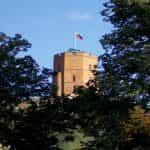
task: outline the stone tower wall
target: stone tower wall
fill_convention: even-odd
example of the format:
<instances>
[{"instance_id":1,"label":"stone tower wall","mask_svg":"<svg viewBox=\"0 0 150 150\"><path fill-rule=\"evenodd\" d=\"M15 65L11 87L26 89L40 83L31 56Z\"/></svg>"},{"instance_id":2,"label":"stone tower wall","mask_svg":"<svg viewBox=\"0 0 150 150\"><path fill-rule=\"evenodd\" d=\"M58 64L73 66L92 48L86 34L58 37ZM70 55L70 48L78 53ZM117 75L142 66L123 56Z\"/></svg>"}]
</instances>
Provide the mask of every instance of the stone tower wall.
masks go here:
<instances>
[{"instance_id":1,"label":"stone tower wall","mask_svg":"<svg viewBox=\"0 0 150 150\"><path fill-rule=\"evenodd\" d=\"M89 79L91 79L94 77L92 72L92 68L93 70L96 64L97 66L98 62L97 56L93 55L83 52L78 51L76 52L72 52L68 51L63 53L55 55L54 58L54 71L58 73L57 74L54 81L57 84L58 88L58 96L65 95L69 95L73 92L74 88L74 87L81 86L81 85L85 86Z\"/></svg>"}]
</instances>

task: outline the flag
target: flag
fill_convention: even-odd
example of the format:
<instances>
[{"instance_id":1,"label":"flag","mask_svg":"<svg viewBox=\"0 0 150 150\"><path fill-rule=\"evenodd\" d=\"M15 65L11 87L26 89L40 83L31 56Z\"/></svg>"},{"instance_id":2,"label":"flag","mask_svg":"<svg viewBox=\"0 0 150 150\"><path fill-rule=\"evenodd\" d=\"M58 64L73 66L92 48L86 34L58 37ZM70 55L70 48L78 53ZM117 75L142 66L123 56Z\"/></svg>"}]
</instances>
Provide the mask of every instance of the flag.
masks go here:
<instances>
[{"instance_id":1,"label":"flag","mask_svg":"<svg viewBox=\"0 0 150 150\"><path fill-rule=\"evenodd\" d=\"M81 34L76 33L75 36L77 39L82 40L83 40L83 36L79 35Z\"/></svg>"}]
</instances>

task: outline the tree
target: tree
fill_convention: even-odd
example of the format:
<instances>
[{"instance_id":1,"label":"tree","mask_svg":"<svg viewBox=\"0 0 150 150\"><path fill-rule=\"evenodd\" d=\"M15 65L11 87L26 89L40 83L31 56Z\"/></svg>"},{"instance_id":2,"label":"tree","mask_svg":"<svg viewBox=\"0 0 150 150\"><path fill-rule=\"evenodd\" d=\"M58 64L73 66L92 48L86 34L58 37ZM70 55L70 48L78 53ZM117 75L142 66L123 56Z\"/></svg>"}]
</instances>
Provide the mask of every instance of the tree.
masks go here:
<instances>
[{"instance_id":1,"label":"tree","mask_svg":"<svg viewBox=\"0 0 150 150\"><path fill-rule=\"evenodd\" d=\"M102 134L97 136L95 141L94 146L99 145L99 148L110 149L126 149L126 137L122 133L122 122L128 120L128 110L132 108L136 104L140 104L143 108L148 109L148 105L150 98L149 90L150 80L150 69L148 61L149 50L150 49L146 46L150 44L150 5L149 1L127 0L110 0L104 3L105 9L100 13L104 16L104 20L112 23L114 27L111 33L105 34L101 40L100 40L105 52L100 58L102 61L103 70L100 74L100 99L102 100L105 107L100 110L108 110L103 113L102 118L104 117L103 123L99 125L99 132L102 128ZM112 139L118 139L116 140L110 140Z\"/></svg>"},{"instance_id":2,"label":"tree","mask_svg":"<svg viewBox=\"0 0 150 150\"><path fill-rule=\"evenodd\" d=\"M48 97L50 92L50 84L48 80L49 74L50 74L50 70L46 69L40 70L39 66L36 62L31 56L27 56L21 57L18 56L21 51L27 51L31 46L31 45L27 40L23 39L22 39L21 35L17 34L16 33L15 37L10 37L6 35L2 32L0 35L0 97L1 101L4 100L9 100L10 103L12 99L18 100L29 99L30 99L35 96L44 97Z\"/></svg>"},{"instance_id":3,"label":"tree","mask_svg":"<svg viewBox=\"0 0 150 150\"><path fill-rule=\"evenodd\" d=\"M140 104L143 108L148 109L148 105L150 98L149 90L150 80L150 68L148 60L149 52L149 48L147 47L150 43L150 5L149 1L145 0L141 1L137 0L108 0L104 4L104 10L100 13L104 16L104 20L112 23L114 28L111 33L104 35L100 41L104 48L105 52L100 58L102 65L103 69L100 73L99 78L99 92L97 96L89 97L90 93L91 92L85 93L84 99L84 103L80 100L81 118L83 124L84 120L87 127L86 132L93 134L96 140L88 144L89 149L118 149L120 150L127 149L127 137L122 133L123 127L122 123L129 120L129 110L132 109L135 104ZM84 104L86 100L88 104Z\"/></svg>"},{"instance_id":4,"label":"tree","mask_svg":"<svg viewBox=\"0 0 150 150\"><path fill-rule=\"evenodd\" d=\"M139 106L135 106L133 110L130 110L130 113L129 118L127 122L123 123L124 127L124 133L127 138L127 144L130 148L130 149L134 147L142 147L144 149L149 149L150 147L149 140L150 142L150 129L149 125L150 123L149 112L144 112L146 111Z\"/></svg>"},{"instance_id":5,"label":"tree","mask_svg":"<svg viewBox=\"0 0 150 150\"><path fill-rule=\"evenodd\" d=\"M116 90L117 96L130 97L131 101L137 103L141 103L146 108L150 98L149 91L149 86L150 82L149 78L150 74L150 66L145 64L149 63L145 61L148 56L149 50L145 53L146 49L145 47L150 44L150 34L149 36L150 30L150 5L149 1L145 0L141 1L129 0L131 1L123 0L115 0L113 1L109 1L104 4L105 8L102 12L102 14L105 18L105 20L110 21L114 26L114 30L110 33L103 36L101 42L106 52L102 57L103 61L104 72L104 77L107 78L112 77L116 88L111 90ZM106 89L109 85L109 83L105 85ZM110 89L106 92L111 91Z\"/></svg>"},{"instance_id":6,"label":"tree","mask_svg":"<svg viewBox=\"0 0 150 150\"><path fill-rule=\"evenodd\" d=\"M34 59L30 56L26 56L20 57L19 53L26 51L32 46L27 40L23 39L21 35L17 34L13 37L10 37L3 33L0 33L0 142L5 145L10 145L10 149L14 150L15 149L23 149L24 146L26 150L29 149L29 145L31 149L38 149L38 147L42 149L48 149L48 133L49 129L46 124L48 114L48 106L37 108L36 103L31 101L31 107L27 113L16 109L17 105L24 100L28 101L34 97L39 97L37 98L44 99L50 96L50 85L49 78L52 71L46 68L41 69ZM38 119L41 115L41 120ZM32 141L30 137L35 140ZM32 132L32 136L30 135Z\"/></svg>"}]
</instances>

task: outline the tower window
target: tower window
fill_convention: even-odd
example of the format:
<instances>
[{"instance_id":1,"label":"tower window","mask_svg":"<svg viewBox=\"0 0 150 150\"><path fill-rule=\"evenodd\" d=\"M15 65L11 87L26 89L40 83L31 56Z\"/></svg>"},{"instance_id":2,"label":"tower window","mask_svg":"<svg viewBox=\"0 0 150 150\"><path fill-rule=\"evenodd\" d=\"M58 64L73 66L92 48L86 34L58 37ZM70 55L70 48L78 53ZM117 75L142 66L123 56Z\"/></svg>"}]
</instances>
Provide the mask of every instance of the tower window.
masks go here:
<instances>
[{"instance_id":1,"label":"tower window","mask_svg":"<svg viewBox=\"0 0 150 150\"><path fill-rule=\"evenodd\" d=\"M94 65L94 69L98 68L97 67L97 65Z\"/></svg>"},{"instance_id":2,"label":"tower window","mask_svg":"<svg viewBox=\"0 0 150 150\"><path fill-rule=\"evenodd\" d=\"M92 69L92 65L90 63L89 68L90 71Z\"/></svg>"},{"instance_id":3,"label":"tower window","mask_svg":"<svg viewBox=\"0 0 150 150\"><path fill-rule=\"evenodd\" d=\"M73 76L73 82L77 81L76 80L76 76L74 74Z\"/></svg>"}]
</instances>

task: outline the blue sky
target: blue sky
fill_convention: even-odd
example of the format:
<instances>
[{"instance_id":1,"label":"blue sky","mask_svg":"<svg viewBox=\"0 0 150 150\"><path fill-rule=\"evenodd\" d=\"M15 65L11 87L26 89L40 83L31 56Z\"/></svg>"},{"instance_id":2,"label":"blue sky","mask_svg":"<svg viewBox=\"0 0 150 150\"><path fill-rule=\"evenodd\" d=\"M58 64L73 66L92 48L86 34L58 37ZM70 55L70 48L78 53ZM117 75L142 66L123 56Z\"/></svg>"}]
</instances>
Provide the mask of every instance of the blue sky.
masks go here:
<instances>
[{"instance_id":1,"label":"blue sky","mask_svg":"<svg viewBox=\"0 0 150 150\"><path fill-rule=\"evenodd\" d=\"M83 36L84 40L83 41L77 40L77 48L81 50L85 50L87 52L93 53L97 55L103 53L102 48L98 40L100 39L102 35L110 31L112 26L104 22L102 17L99 12L103 9L102 4L103 0L5 0L1 0L0 11L0 28L1 32L4 32L12 36L16 33L22 34L24 38L28 39L32 43L32 47L29 51L28 54L32 55L41 66L52 68L53 62L53 55L64 51L70 48L73 48L74 44L74 32L78 32Z\"/></svg>"}]
</instances>

